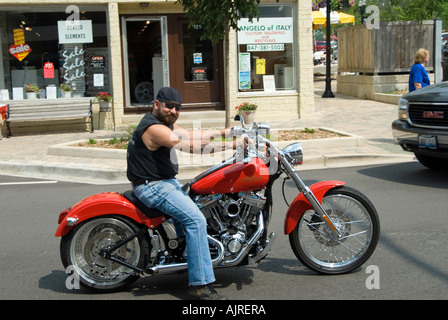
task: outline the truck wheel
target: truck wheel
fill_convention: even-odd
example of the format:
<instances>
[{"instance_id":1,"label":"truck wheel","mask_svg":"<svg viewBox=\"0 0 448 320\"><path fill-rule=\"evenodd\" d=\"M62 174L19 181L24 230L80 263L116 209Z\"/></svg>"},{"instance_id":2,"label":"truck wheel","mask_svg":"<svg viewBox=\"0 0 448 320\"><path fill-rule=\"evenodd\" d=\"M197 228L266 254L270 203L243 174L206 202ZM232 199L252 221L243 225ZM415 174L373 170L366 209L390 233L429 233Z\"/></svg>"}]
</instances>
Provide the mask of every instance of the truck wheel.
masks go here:
<instances>
[{"instance_id":1,"label":"truck wheel","mask_svg":"<svg viewBox=\"0 0 448 320\"><path fill-rule=\"evenodd\" d=\"M430 169L436 170L440 170L447 169L446 163L446 159L440 158L424 155L418 153L414 153L418 161L423 165Z\"/></svg>"}]
</instances>

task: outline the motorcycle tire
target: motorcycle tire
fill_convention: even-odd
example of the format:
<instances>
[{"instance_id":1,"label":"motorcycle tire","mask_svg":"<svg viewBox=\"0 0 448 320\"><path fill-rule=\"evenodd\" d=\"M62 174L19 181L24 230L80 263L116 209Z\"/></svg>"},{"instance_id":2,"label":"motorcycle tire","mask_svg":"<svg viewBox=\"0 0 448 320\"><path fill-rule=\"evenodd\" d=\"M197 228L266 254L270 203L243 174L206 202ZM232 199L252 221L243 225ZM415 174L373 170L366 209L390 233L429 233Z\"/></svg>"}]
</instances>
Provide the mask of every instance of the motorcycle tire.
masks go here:
<instances>
[{"instance_id":1,"label":"motorcycle tire","mask_svg":"<svg viewBox=\"0 0 448 320\"><path fill-rule=\"evenodd\" d=\"M65 268L72 266L81 285L93 291L102 293L119 291L136 281L140 277L133 270L123 265L105 258L99 254L101 250L112 246L134 234L141 228L133 221L121 216L101 216L86 221L73 228L70 232L61 239L60 248L60 253L62 262ZM113 252L113 256L139 268L146 266L149 260L150 244L149 238L147 233L140 238L136 237Z\"/></svg>"},{"instance_id":2,"label":"motorcycle tire","mask_svg":"<svg viewBox=\"0 0 448 320\"><path fill-rule=\"evenodd\" d=\"M361 266L373 253L379 240L380 228L379 218L376 209L367 197L353 188L344 186L329 190L323 198L322 204L326 212L340 232L341 236L332 231L328 224L317 215L314 210L308 210L300 218L296 227L289 235L290 243L294 253L301 263L315 272L326 274L341 274L349 272Z\"/></svg>"}]
</instances>

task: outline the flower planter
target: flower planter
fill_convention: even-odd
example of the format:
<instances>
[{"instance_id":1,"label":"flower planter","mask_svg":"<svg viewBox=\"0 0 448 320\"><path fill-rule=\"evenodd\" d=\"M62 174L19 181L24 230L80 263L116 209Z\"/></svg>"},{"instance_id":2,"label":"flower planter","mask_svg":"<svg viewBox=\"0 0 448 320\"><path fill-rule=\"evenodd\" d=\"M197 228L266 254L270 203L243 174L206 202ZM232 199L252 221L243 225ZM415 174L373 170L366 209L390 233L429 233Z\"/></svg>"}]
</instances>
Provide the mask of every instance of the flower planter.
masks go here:
<instances>
[{"instance_id":1,"label":"flower planter","mask_svg":"<svg viewBox=\"0 0 448 320\"><path fill-rule=\"evenodd\" d=\"M63 97L66 98L71 98L72 96L72 92L70 91L63 91Z\"/></svg>"},{"instance_id":2,"label":"flower planter","mask_svg":"<svg viewBox=\"0 0 448 320\"><path fill-rule=\"evenodd\" d=\"M111 110L111 105L110 105L111 103L107 101L99 101L100 112L107 112Z\"/></svg>"},{"instance_id":3,"label":"flower planter","mask_svg":"<svg viewBox=\"0 0 448 320\"><path fill-rule=\"evenodd\" d=\"M253 122L254 122L255 118L255 112L245 111L240 112L240 114L243 117L245 124L249 124Z\"/></svg>"},{"instance_id":4,"label":"flower planter","mask_svg":"<svg viewBox=\"0 0 448 320\"><path fill-rule=\"evenodd\" d=\"M27 99L37 99L37 95L36 92L26 92Z\"/></svg>"}]
</instances>

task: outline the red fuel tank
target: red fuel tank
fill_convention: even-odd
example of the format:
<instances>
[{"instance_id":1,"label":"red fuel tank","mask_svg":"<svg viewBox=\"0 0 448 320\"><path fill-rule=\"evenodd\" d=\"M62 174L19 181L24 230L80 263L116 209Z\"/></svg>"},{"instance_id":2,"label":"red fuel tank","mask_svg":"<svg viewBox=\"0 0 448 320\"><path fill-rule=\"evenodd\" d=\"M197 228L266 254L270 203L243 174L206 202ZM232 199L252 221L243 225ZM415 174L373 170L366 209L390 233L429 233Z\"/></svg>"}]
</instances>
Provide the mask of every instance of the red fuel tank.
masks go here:
<instances>
[{"instance_id":1,"label":"red fuel tank","mask_svg":"<svg viewBox=\"0 0 448 320\"><path fill-rule=\"evenodd\" d=\"M242 192L261 189L269 182L269 170L265 162L258 158L253 158L249 163L238 162L220 167L194 182L191 187L192 191L198 194L210 194L231 193Z\"/></svg>"}]
</instances>

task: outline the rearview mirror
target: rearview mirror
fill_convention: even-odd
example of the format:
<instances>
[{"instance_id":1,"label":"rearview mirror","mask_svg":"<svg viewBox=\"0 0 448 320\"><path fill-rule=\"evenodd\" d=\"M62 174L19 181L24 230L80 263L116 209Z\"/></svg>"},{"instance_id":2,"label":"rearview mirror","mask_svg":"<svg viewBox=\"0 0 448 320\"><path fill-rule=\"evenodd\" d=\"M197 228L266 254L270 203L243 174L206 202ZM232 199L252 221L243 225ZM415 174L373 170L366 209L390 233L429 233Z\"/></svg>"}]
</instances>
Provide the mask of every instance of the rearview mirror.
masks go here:
<instances>
[{"instance_id":1,"label":"rearview mirror","mask_svg":"<svg viewBox=\"0 0 448 320\"><path fill-rule=\"evenodd\" d=\"M244 119L240 114L236 114L234 118L235 121L240 121L242 125L243 128L245 128L245 124Z\"/></svg>"}]
</instances>

